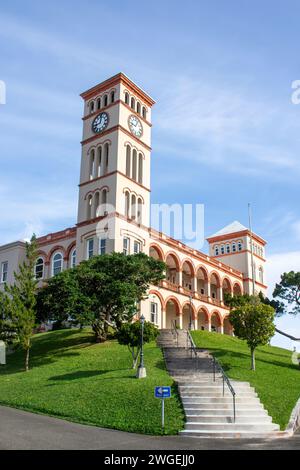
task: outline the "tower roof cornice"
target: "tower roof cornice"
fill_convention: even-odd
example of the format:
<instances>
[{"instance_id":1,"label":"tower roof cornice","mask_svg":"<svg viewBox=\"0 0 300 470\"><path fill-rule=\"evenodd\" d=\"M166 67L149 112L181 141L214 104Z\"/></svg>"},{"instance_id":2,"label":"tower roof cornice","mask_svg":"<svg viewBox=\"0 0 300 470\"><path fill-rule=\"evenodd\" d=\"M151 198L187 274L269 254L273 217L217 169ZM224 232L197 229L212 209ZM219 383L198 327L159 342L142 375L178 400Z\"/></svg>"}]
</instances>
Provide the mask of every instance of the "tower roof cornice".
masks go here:
<instances>
[{"instance_id":1,"label":"tower roof cornice","mask_svg":"<svg viewBox=\"0 0 300 470\"><path fill-rule=\"evenodd\" d=\"M134 93L149 106L153 106L156 102L147 93L135 84L132 80L127 77L124 73L121 72L117 74L102 82L82 93L80 96L85 100L92 98L96 95L109 88L119 83L123 83L128 89Z\"/></svg>"}]
</instances>

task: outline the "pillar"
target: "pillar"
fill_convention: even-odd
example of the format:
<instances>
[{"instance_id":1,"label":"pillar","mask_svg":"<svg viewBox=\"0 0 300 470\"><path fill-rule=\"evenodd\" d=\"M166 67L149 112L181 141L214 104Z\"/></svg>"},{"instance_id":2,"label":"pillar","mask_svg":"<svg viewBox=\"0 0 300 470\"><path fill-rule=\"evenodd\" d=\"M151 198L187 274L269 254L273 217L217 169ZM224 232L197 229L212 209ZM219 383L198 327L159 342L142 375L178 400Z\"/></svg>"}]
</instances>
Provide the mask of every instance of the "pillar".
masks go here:
<instances>
[{"instance_id":1,"label":"pillar","mask_svg":"<svg viewBox=\"0 0 300 470\"><path fill-rule=\"evenodd\" d=\"M161 328L164 329L166 328L166 310L162 308L161 311Z\"/></svg>"},{"instance_id":2,"label":"pillar","mask_svg":"<svg viewBox=\"0 0 300 470\"><path fill-rule=\"evenodd\" d=\"M197 291L197 278L196 276L192 278L192 290L195 294Z\"/></svg>"},{"instance_id":3,"label":"pillar","mask_svg":"<svg viewBox=\"0 0 300 470\"><path fill-rule=\"evenodd\" d=\"M181 288L182 286L182 281L183 283L182 278L182 271L180 271L182 270L178 271L178 284Z\"/></svg>"},{"instance_id":4,"label":"pillar","mask_svg":"<svg viewBox=\"0 0 300 470\"><path fill-rule=\"evenodd\" d=\"M208 331L211 332L211 318L209 317L207 324L208 322Z\"/></svg>"},{"instance_id":5,"label":"pillar","mask_svg":"<svg viewBox=\"0 0 300 470\"><path fill-rule=\"evenodd\" d=\"M179 323L179 328L182 329L183 327L183 316L182 312L181 312L178 317Z\"/></svg>"},{"instance_id":6,"label":"pillar","mask_svg":"<svg viewBox=\"0 0 300 470\"><path fill-rule=\"evenodd\" d=\"M210 299L211 295L211 286L209 281L208 280L207 287L207 295Z\"/></svg>"},{"instance_id":7,"label":"pillar","mask_svg":"<svg viewBox=\"0 0 300 470\"><path fill-rule=\"evenodd\" d=\"M220 333L223 334L224 334L224 328L223 321L220 326Z\"/></svg>"}]
</instances>

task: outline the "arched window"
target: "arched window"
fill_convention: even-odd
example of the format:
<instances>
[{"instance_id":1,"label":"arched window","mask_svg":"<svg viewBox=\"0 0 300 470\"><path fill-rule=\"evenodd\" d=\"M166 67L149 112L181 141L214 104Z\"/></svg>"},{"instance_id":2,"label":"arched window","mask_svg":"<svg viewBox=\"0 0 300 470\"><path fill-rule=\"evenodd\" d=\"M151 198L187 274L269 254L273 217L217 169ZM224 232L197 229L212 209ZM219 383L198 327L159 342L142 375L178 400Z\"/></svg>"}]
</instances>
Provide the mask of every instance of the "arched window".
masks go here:
<instances>
[{"instance_id":1,"label":"arched window","mask_svg":"<svg viewBox=\"0 0 300 470\"><path fill-rule=\"evenodd\" d=\"M215 250L215 256L218 256L219 254L219 248L220 247L216 246L214 252Z\"/></svg>"},{"instance_id":2,"label":"arched window","mask_svg":"<svg viewBox=\"0 0 300 470\"><path fill-rule=\"evenodd\" d=\"M108 104L108 96L106 95L104 95L104 106L106 107Z\"/></svg>"},{"instance_id":3,"label":"arched window","mask_svg":"<svg viewBox=\"0 0 300 470\"><path fill-rule=\"evenodd\" d=\"M94 101L91 101L90 104L90 113L94 112L94 110L95 104L94 106Z\"/></svg>"},{"instance_id":4,"label":"arched window","mask_svg":"<svg viewBox=\"0 0 300 470\"><path fill-rule=\"evenodd\" d=\"M143 182L143 156L140 152L139 156L139 160L138 177L138 181L141 185Z\"/></svg>"},{"instance_id":5,"label":"arched window","mask_svg":"<svg viewBox=\"0 0 300 470\"><path fill-rule=\"evenodd\" d=\"M137 105L136 110L139 115L141 112L141 106L139 102L137 102Z\"/></svg>"},{"instance_id":6,"label":"arched window","mask_svg":"<svg viewBox=\"0 0 300 470\"><path fill-rule=\"evenodd\" d=\"M104 175L107 174L108 170L109 160L109 145L110 144L106 143L104 149Z\"/></svg>"},{"instance_id":7,"label":"arched window","mask_svg":"<svg viewBox=\"0 0 300 470\"><path fill-rule=\"evenodd\" d=\"M134 111L135 107L135 100L132 96L131 101L131 107Z\"/></svg>"},{"instance_id":8,"label":"arched window","mask_svg":"<svg viewBox=\"0 0 300 470\"><path fill-rule=\"evenodd\" d=\"M61 253L57 253L53 256L52 261L52 276L54 276L62 272L63 268L63 257Z\"/></svg>"},{"instance_id":9,"label":"arched window","mask_svg":"<svg viewBox=\"0 0 300 470\"><path fill-rule=\"evenodd\" d=\"M93 199L92 195L89 195L87 201L87 220L90 220L92 216L92 199Z\"/></svg>"},{"instance_id":10,"label":"arched window","mask_svg":"<svg viewBox=\"0 0 300 470\"><path fill-rule=\"evenodd\" d=\"M110 95L110 102L113 103L114 103L115 99L115 91L112 91Z\"/></svg>"},{"instance_id":11,"label":"arched window","mask_svg":"<svg viewBox=\"0 0 300 470\"><path fill-rule=\"evenodd\" d=\"M235 253L236 251L236 244L234 241L232 244L232 252Z\"/></svg>"},{"instance_id":12,"label":"arched window","mask_svg":"<svg viewBox=\"0 0 300 470\"><path fill-rule=\"evenodd\" d=\"M101 176L101 172L102 156L102 146L100 146L97 148L97 152L96 169L96 177L100 177Z\"/></svg>"},{"instance_id":13,"label":"arched window","mask_svg":"<svg viewBox=\"0 0 300 470\"><path fill-rule=\"evenodd\" d=\"M238 251L242 251L242 243L240 240L238 243Z\"/></svg>"},{"instance_id":14,"label":"arched window","mask_svg":"<svg viewBox=\"0 0 300 470\"><path fill-rule=\"evenodd\" d=\"M129 105L129 95L126 91L125 94L125 104Z\"/></svg>"},{"instance_id":15,"label":"arched window","mask_svg":"<svg viewBox=\"0 0 300 470\"><path fill-rule=\"evenodd\" d=\"M131 174L131 149L129 145L127 145L126 148L126 176L130 178Z\"/></svg>"},{"instance_id":16,"label":"arched window","mask_svg":"<svg viewBox=\"0 0 300 470\"><path fill-rule=\"evenodd\" d=\"M125 194L125 216L128 217L130 216L130 195L128 191L126 191Z\"/></svg>"},{"instance_id":17,"label":"arched window","mask_svg":"<svg viewBox=\"0 0 300 470\"><path fill-rule=\"evenodd\" d=\"M145 120L146 118L146 109L144 106L142 109L142 116Z\"/></svg>"},{"instance_id":18,"label":"arched window","mask_svg":"<svg viewBox=\"0 0 300 470\"><path fill-rule=\"evenodd\" d=\"M221 247L221 254L225 254L225 248L223 244Z\"/></svg>"},{"instance_id":19,"label":"arched window","mask_svg":"<svg viewBox=\"0 0 300 470\"><path fill-rule=\"evenodd\" d=\"M35 266L35 279L42 279L44 276L44 261L41 257L37 259Z\"/></svg>"},{"instance_id":20,"label":"arched window","mask_svg":"<svg viewBox=\"0 0 300 470\"><path fill-rule=\"evenodd\" d=\"M107 215L107 189L103 189L101 195L101 211L103 215Z\"/></svg>"},{"instance_id":21,"label":"arched window","mask_svg":"<svg viewBox=\"0 0 300 470\"><path fill-rule=\"evenodd\" d=\"M89 176L91 181L94 177L95 171L95 152L93 148L90 153L90 174Z\"/></svg>"},{"instance_id":22,"label":"arched window","mask_svg":"<svg viewBox=\"0 0 300 470\"><path fill-rule=\"evenodd\" d=\"M73 249L72 253L71 251L71 255L70 264L71 268L74 268L76 265L76 249Z\"/></svg>"},{"instance_id":23,"label":"arched window","mask_svg":"<svg viewBox=\"0 0 300 470\"><path fill-rule=\"evenodd\" d=\"M98 98L97 101L97 109L99 110L101 107L101 98Z\"/></svg>"},{"instance_id":24,"label":"arched window","mask_svg":"<svg viewBox=\"0 0 300 470\"><path fill-rule=\"evenodd\" d=\"M135 220L136 218L136 196L134 195L132 195L131 200L131 218Z\"/></svg>"},{"instance_id":25,"label":"arched window","mask_svg":"<svg viewBox=\"0 0 300 470\"><path fill-rule=\"evenodd\" d=\"M132 179L136 181L137 179L137 152L134 148L132 155Z\"/></svg>"},{"instance_id":26,"label":"arched window","mask_svg":"<svg viewBox=\"0 0 300 470\"><path fill-rule=\"evenodd\" d=\"M230 252L230 246L228 243L226 246L226 253L229 254Z\"/></svg>"},{"instance_id":27,"label":"arched window","mask_svg":"<svg viewBox=\"0 0 300 470\"><path fill-rule=\"evenodd\" d=\"M96 192L94 196L94 218L99 217L100 215L99 211L100 197L99 192Z\"/></svg>"},{"instance_id":28,"label":"arched window","mask_svg":"<svg viewBox=\"0 0 300 470\"><path fill-rule=\"evenodd\" d=\"M264 282L264 276L263 269L261 266L259 269L259 281L262 285Z\"/></svg>"},{"instance_id":29,"label":"arched window","mask_svg":"<svg viewBox=\"0 0 300 470\"><path fill-rule=\"evenodd\" d=\"M140 225L142 222L142 215L143 203L141 198L138 198L137 213L137 220Z\"/></svg>"}]
</instances>

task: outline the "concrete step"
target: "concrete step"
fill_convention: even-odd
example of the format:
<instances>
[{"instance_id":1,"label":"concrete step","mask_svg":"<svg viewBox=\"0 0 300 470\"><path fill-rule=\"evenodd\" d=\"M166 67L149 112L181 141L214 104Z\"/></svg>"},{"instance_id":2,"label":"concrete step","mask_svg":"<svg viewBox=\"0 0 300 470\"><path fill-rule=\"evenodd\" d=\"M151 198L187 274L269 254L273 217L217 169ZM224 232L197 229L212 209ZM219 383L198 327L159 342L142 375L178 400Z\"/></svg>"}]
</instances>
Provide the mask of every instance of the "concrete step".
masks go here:
<instances>
[{"instance_id":1,"label":"concrete step","mask_svg":"<svg viewBox=\"0 0 300 470\"><path fill-rule=\"evenodd\" d=\"M197 397L189 396L181 396L182 403L185 405L185 404L198 403L212 403L217 404L232 403L234 399L230 396L224 396L215 397L201 396ZM256 397L247 397L247 399L246 399L242 397L236 397L235 401L238 404L242 403L253 404L251 405L260 403L259 399Z\"/></svg>"},{"instance_id":2,"label":"concrete step","mask_svg":"<svg viewBox=\"0 0 300 470\"><path fill-rule=\"evenodd\" d=\"M282 437L286 437L286 433L282 432L278 432L250 431L243 430L237 431L224 430L220 431L204 430L184 430L179 432L179 434L185 437L202 438L208 438L213 439L217 438L228 439L237 439L241 438L256 439L273 439Z\"/></svg>"},{"instance_id":3,"label":"concrete step","mask_svg":"<svg viewBox=\"0 0 300 470\"><path fill-rule=\"evenodd\" d=\"M201 397L213 397L211 398L227 397L232 398L232 395L230 391L225 389L224 393L224 395L222 390L216 391L218 390L212 391L180 391L181 398L186 397L192 397L196 398ZM248 401L248 398L258 398L258 396L256 392L252 391L239 391L237 392L236 393L236 398L243 398Z\"/></svg>"},{"instance_id":4,"label":"concrete step","mask_svg":"<svg viewBox=\"0 0 300 470\"><path fill-rule=\"evenodd\" d=\"M222 416L210 415L200 415L200 416L192 414L186 414L186 422L189 423L212 423L210 424L219 423L234 423L233 413L229 414L227 410L227 415ZM260 415L237 415L235 423L238 424L256 424L260 426L262 424L268 424L272 423L272 418L267 415Z\"/></svg>"},{"instance_id":5,"label":"concrete step","mask_svg":"<svg viewBox=\"0 0 300 470\"><path fill-rule=\"evenodd\" d=\"M194 390L206 388L219 388L223 386L223 382L220 380L214 382L213 380L196 380L198 381L191 382L191 381L187 382L179 383L180 388L192 389ZM249 383L242 383L244 382L237 383L231 382L232 386L236 389L249 389L254 390L254 387L251 387ZM225 386L226 388L226 384L225 382Z\"/></svg>"},{"instance_id":6,"label":"concrete step","mask_svg":"<svg viewBox=\"0 0 300 470\"><path fill-rule=\"evenodd\" d=\"M209 407L205 408L185 407L184 412L185 410L186 416L213 416L217 418L219 417L232 415L233 407L224 408L218 409ZM236 409L236 416L257 416L255 417L261 416L263 417L268 416L266 410L262 408L250 408L240 408Z\"/></svg>"},{"instance_id":7,"label":"concrete step","mask_svg":"<svg viewBox=\"0 0 300 470\"><path fill-rule=\"evenodd\" d=\"M279 431L279 425L271 423L264 424L262 423L245 423L247 424L239 423L215 423L217 422L211 423L191 422L187 422L185 426L185 430L191 430L202 431L206 430L213 431L227 431L225 430L237 432L243 431L262 432L270 432Z\"/></svg>"},{"instance_id":8,"label":"concrete step","mask_svg":"<svg viewBox=\"0 0 300 470\"><path fill-rule=\"evenodd\" d=\"M183 402L184 409L190 408L202 410L214 409L217 410L233 410L233 402L232 400L224 402L214 402L212 401L208 402L204 402L199 400L190 400L184 403ZM265 410L263 406L259 401L253 403L243 402L236 402L236 409L239 410Z\"/></svg>"}]
</instances>

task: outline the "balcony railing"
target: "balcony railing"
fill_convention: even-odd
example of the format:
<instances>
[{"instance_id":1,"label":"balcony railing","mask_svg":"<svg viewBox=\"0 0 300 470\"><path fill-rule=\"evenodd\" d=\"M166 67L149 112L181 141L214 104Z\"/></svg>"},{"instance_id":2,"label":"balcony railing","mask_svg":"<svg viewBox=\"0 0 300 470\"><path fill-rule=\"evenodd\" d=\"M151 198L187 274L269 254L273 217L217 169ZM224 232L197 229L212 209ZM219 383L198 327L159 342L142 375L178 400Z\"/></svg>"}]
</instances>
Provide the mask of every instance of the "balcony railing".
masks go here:
<instances>
[{"instance_id":1,"label":"balcony railing","mask_svg":"<svg viewBox=\"0 0 300 470\"><path fill-rule=\"evenodd\" d=\"M182 294L194 298L192 299L197 299L206 303L212 304L222 308L228 308L220 300L212 297L208 297L208 296L199 292L195 292L173 283L167 280L164 280L160 282L160 287L170 290L174 292Z\"/></svg>"}]
</instances>

